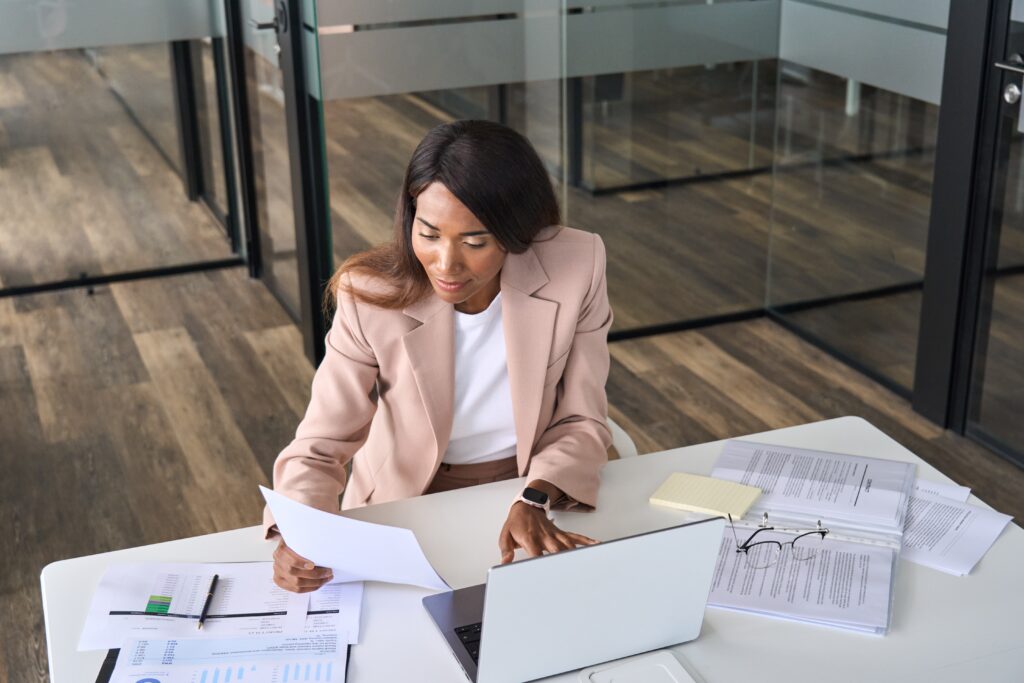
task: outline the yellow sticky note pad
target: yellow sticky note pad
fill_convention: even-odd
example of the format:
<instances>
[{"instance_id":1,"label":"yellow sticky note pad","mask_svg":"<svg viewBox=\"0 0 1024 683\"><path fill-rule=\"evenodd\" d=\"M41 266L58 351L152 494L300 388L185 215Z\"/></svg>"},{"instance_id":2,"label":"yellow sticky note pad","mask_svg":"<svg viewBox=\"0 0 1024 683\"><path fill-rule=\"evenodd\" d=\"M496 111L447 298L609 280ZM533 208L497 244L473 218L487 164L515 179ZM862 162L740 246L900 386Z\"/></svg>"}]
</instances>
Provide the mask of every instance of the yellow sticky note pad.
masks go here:
<instances>
[{"instance_id":1,"label":"yellow sticky note pad","mask_svg":"<svg viewBox=\"0 0 1024 683\"><path fill-rule=\"evenodd\" d=\"M759 488L704 476L681 473L672 473L650 497L650 503L688 511L723 516L730 514L735 518L741 518L762 492Z\"/></svg>"}]
</instances>

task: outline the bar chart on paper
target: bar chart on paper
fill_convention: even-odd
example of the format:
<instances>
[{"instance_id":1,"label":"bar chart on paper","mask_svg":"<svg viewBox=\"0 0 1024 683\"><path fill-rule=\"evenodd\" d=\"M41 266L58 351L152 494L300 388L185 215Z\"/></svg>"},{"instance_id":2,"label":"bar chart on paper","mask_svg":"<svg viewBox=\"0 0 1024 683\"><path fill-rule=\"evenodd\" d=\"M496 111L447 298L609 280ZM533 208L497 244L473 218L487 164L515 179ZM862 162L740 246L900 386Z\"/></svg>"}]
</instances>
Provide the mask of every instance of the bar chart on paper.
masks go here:
<instances>
[{"instance_id":1,"label":"bar chart on paper","mask_svg":"<svg viewBox=\"0 0 1024 683\"><path fill-rule=\"evenodd\" d=\"M245 674L247 667L241 666L236 667L206 668L198 673L198 679L197 683L231 683L231 681L246 681ZM249 680L254 679L259 669L254 665L250 665L248 669L250 673Z\"/></svg>"},{"instance_id":2,"label":"bar chart on paper","mask_svg":"<svg viewBox=\"0 0 1024 683\"><path fill-rule=\"evenodd\" d=\"M320 663L312 664L311 663L299 664L285 665L282 678L280 679L281 683L289 683L293 681L333 681L332 663L328 662L325 664Z\"/></svg>"},{"instance_id":3,"label":"bar chart on paper","mask_svg":"<svg viewBox=\"0 0 1024 683\"><path fill-rule=\"evenodd\" d=\"M79 650L120 648L125 639L192 638L225 639L263 635L298 635L304 633L310 601L309 595L292 593L274 585L272 564L268 562L245 563L127 563L110 565L93 595L88 616L79 641ZM196 624L212 585L213 575L219 577L202 632L197 633Z\"/></svg>"},{"instance_id":4,"label":"bar chart on paper","mask_svg":"<svg viewBox=\"0 0 1024 683\"><path fill-rule=\"evenodd\" d=\"M300 637L264 637L224 640L135 640L125 643L111 678L112 683L293 683L299 682L344 683L347 645L341 645L336 637L304 636Z\"/></svg>"},{"instance_id":5,"label":"bar chart on paper","mask_svg":"<svg viewBox=\"0 0 1024 683\"><path fill-rule=\"evenodd\" d=\"M266 681L274 683L290 683L307 681L322 683L329 683L336 680L342 680L334 676L335 667L333 662L316 661L279 664L252 664L244 666L207 667L193 672L191 680L195 683L233 683L237 682L248 683L252 681L259 683ZM165 679L152 679L156 682L163 683ZM143 683L144 679L132 683Z\"/></svg>"},{"instance_id":6,"label":"bar chart on paper","mask_svg":"<svg viewBox=\"0 0 1024 683\"><path fill-rule=\"evenodd\" d=\"M336 682L341 683L345 677L336 675L337 668L333 662L310 662L279 665L253 664L246 666L196 667L177 667L173 670L128 674L112 680L136 683L271 683L290 683L298 681L320 682L327 683Z\"/></svg>"}]
</instances>

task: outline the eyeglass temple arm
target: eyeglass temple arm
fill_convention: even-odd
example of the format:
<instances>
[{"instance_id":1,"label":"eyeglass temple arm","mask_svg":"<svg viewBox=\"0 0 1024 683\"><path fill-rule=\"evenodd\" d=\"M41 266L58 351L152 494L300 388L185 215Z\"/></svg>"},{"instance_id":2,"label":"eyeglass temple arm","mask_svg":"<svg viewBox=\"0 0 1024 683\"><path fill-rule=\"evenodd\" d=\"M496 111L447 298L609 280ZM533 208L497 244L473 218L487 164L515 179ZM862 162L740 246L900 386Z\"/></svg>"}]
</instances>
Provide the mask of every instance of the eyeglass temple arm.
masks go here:
<instances>
[{"instance_id":1,"label":"eyeglass temple arm","mask_svg":"<svg viewBox=\"0 0 1024 683\"><path fill-rule=\"evenodd\" d=\"M737 548L737 552L739 552L741 548L741 544L739 542L734 523L730 513L727 513L727 515Z\"/></svg>"}]
</instances>

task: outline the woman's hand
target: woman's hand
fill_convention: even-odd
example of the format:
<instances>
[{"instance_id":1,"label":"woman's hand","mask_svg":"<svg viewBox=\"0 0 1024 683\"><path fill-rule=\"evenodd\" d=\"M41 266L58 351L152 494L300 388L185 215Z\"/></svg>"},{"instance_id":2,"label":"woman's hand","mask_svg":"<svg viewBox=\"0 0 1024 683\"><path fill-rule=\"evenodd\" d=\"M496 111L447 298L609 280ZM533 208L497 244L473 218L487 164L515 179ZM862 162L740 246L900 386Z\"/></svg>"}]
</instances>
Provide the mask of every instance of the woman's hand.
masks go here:
<instances>
[{"instance_id":1,"label":"woman's hand","mask_svg":"<svg viewBox=\"0 0 1024 683\"><path fill-rule=\"evenodd\" d=\"M282 538L273 555L274 559L274 582L280 587L293 592L302 593L315 591L333 579L333 571L328 568L315 566L314 563L298 555L287 546Z\"/></svg>"},{"instance_id":2,"label":"woman's hand","mask_svg":"<svg viewBox=\"0 0 1024 683\"><path fill-rule=\"evenodd\" d=\"M499 546L502 564L511 562L514 558L515 549L522 547L530 557L541 556L544 552L553 553L583 545L592 545L599 542L583 535L559 530L547 516L543 510L526 504L520 501L515 503L510 509L507 519L499 535Z\"/></svg>"}]
</instances>

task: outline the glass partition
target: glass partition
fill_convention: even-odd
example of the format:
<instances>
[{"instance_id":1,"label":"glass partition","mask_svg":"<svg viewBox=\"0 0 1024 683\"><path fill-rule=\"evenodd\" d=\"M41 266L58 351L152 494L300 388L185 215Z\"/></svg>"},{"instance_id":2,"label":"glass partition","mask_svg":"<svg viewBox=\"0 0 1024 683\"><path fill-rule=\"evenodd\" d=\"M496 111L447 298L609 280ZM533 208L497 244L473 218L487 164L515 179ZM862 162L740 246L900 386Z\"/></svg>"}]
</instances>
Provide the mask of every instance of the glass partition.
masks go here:
<instances>
[{"instance_id":1,"label":"glass partition","mask_svg":"<svg viewBox=\"0 0 1024 683\"><path fill-rule=\"evenodd\" d=\"M777 78L775 162L767 304L783 322L909 396L913 386L941 85L948 3L910 2L898 6L866 0L815 2L783 0Z\"/></svg>"},{"instance_id":2,"label":"glass partition","mask_svg":"<svg viewBox=\"0 0 1024 683\"><path fill-rule=\"evenodd\" d=\"M24 0L0 2L0 206L0 288L27 291L82 279L99 281L116 274L154 271L227 261L233 253L221 220L196 201L208 188L226 204L227 187L212 169L204 180L189 159L208 154L213 168L224 167L219 139L196 137L196 85L182 79L182 66L203 41L224 35L217 2L152 0L134 3L105 0L89 3L43 3ZM209 129L221 128L220 112L215 109L202 113ZM213 79L213 89L224 86ZM199 63L192 72L203 73Z\"/></svg>"},{"instance_id":3,"label":"glass partition","mask_svg":"<svg viewBox=\"0 0 1024 683\"><path fill-rule=\"evenodd\" d=\"M212 209L226 228L238 230L238 226L229 224L229 216L237 211L234 202L234 172L229 166L233 163L231 142L232 137L231 112L227 89L218 85L227 82L227 73L225 39L218 37L194 41L194 88L196 95L196 111L201 154L201 172L204 179L205 197Z\"/></svg>"},{"instance_id":4,"label":"glass partition","mask_svg":"<svg viewBox=\"0 0 1024 683\"><path fill-rule=\"evenodd\" d=\"M512 0L381 3L319 0L317 10L333 242L336 261L391 237L393 208L406 163L417 142L435 124L460 118L486 118L506 123L527 136L545 161L560 197L566 224L600 233L608 246L609 289L619 332L761 308L765 294L779 13L779 0L744 2L527 2Z\"/></svg>"},{"instance_id":5,"label":"glass partition","mask_svg":"<svg viewBox=\"0 0 1024 683\"><path fill-rule=\"evenodd\" d=\"M756 0L748 2L693 2L454 0L436 3L319 0L317 6L335 260L389 238L395 197L409 153L426 130L442 121L477 116L502 121L524 133L538 149L556 183L567 224L599 232L608 246L609 293L617 316L613 334L630 334L710 322L725 316L768 310L784 323L907 394L912 387L949 2L882 3L875 0Z\"/></svg>"},{"instance_id":6,"label":"glass partition","mask_svg":"<svg viewBox=\"0 0 1024 683\"><path fill-rule=\"evenodd\" d=\"M558 102L561 96L559 75L562 15L553 10L525 17L528 3L512 0L504 2L379 3L322 1L317 4L324 125L334 257L337 264L351 254L390 238L395 202L409 157L423 135L436 124L460 118L488 118L507 122L528 135L540 149L557 183L561 175ZM527 71L545 77L539 89L524 86Z\"/></svg>"},{"instance_id":7,"label":"glass partition","mask_svg":"<svg viewBox=\"0 0 1024 683\"><path fill-rule=\"evenodd\" d=\"M1000 106L1000 119L987 239L988 243L974 346L967 411L966 432L1024 465L1024 366L1024 267L1024 123L1020 100L1003 96ZM1024 56L1024 2L1014 0L1008 31L1009 45L1005 61L1015 61L1012 55ZM1002 74L1003 93L1012 92L1011 87L1024 85L1019 74L1009 72Z\"/></svg>"},{"instance_id":8,"label":"glass partition","mask_svg":"<svg viewBox=\"0 0 1024 683\"><path fill-rule=\"evenodd\" d=\"M176 120L173 65L170 44L164 42L135 45L122 45L94 48L87 51L95 67L114 95L121 103L126 113L179 175L184 172Z\"/></svg>"},{"instance_id":9,"label":"glass partition","mask_svg":"<svg viewBox=\"0 0 1024 683\"><path fill-rule=\"evenodd\" d=\"M241 4L245 53L246 90L253 159L253 171L256 199L256 224L259 230L262 279L296 321L301 319L301 311L299 290L300 284L293 203L283 76L280 65L277 36L270 26L276 17L272 4L261 0L248 0Z\"/></svg>"}]
</instances>

